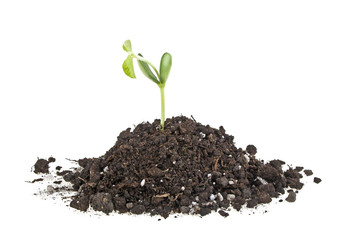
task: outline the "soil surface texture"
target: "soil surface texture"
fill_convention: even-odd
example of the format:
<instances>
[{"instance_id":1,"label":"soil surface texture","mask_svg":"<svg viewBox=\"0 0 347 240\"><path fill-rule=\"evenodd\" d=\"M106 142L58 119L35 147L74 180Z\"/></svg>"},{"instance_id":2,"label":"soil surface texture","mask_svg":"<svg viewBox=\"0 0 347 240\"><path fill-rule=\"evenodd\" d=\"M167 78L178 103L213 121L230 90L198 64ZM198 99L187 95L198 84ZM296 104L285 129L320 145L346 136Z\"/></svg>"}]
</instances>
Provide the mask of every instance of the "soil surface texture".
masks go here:
<instances>
[{"instance_id":1,"label":"soil surface texture","mask_svg":"<svg viewBox=\"0 0 347 240\"><path fill-rule=\"evenodd\" d=\"M300 171L304 170L301 166L294 168L287 166L284 171L285 162L278 160L265 162L256 158L257 148L252 145L247 146L245 150L235 147L234 137L225 133L223 126L216 129L183 116L166 119L164 132L160 128L160 120L156 120L152 123L141 123L132 130L129 128L120 133L114 146L102 156L97 158L86 158L78 160L80 167L72 171L68 170L60 171L61 167L56 169L66 182L71 182L75 193L69 206L85 212L90 207L97 211L101 211L108 214L114 211L125 213L159 215L165 218L172 213L195 214L204 216L214 211L225 217L230 214L226 212L231 207L239 211L243 205L249 208L255 208L260 204L266 204L283 194L288 194L287 189L293 189L285 200L292 202L296 199L295 191L303 188L303 183L299 181L303 177ZM54 158L46 160L40 158L35 165L35 173L49 173L49 164ZM306 176L313 171L305 171Z\"/></svg>"}]
</instances>

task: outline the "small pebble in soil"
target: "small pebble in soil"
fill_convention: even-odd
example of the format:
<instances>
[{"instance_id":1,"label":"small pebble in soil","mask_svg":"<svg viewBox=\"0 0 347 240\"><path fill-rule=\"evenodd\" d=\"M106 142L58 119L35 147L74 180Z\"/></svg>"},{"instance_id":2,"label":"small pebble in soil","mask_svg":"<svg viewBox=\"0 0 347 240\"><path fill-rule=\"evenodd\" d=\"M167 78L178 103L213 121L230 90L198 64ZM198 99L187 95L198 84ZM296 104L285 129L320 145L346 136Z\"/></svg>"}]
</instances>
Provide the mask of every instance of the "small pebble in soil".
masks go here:
<instances>
[{"instance_id":1,"label":"small pebble in soil","mask_svg":"<svg viewBox=\"0 0 347 240\"><path fill-rule=\"evenodd\" d=\"M46 180L51 181L53 181L55 179L54 175L50 174L47 174L46 176Z\"/></svg>"},{"instance_id":2,"label":"small pebble in soil","mask_svg":"<svg viewBox=\"0 0 347 240\"><path fill-rule=\"evenodd\" d=\"M131 209L132 208L134 204L132 203L127 203L126 206L127 209Z\"/></svg>"},{"instance_id":3,"label":"small pebble in soil","mask_svg":"<svg viewBox=\"0 0 347 240\"><path fill-rule=\"evenodd\" d=\"M235 199L235 195L233 194L227 194L227 200L230 201L231 201Z\"/></svg>"},{"instance_id":4,"label":"small pebble in soil","mask_svg":"<svg viewBox=\"0 0 347 240\"><path fill-rule=\"evenodd\" d=\"M47 187L47 191L50 195L51 194L54 192L54 187L52 185L48 185Z\"/></svg>"},{"instance_id":5,"label":"small pebble in soil","mask_svg":"<svg viewBox=\"0 0 347 240\"><path fill-rule=\"evenodd\" d=\"M217 193L217 196L220 202L224 201L223 200L223 195L222 197L221 193Z\"/></svg>"}]
</instances>

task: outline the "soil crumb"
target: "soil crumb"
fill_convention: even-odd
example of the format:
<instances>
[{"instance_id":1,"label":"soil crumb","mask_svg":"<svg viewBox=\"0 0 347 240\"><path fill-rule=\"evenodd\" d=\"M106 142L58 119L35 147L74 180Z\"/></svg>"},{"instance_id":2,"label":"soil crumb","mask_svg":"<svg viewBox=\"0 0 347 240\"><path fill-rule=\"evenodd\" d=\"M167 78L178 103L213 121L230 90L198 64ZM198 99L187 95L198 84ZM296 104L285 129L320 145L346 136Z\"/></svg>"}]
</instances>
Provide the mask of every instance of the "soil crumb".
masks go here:
<instances>
[{"instance_id":1,"label":"soil crumb","mask_svg":"<svg viewBox=\"0 0 347 240\"><path fill-rule=\"evenodd\" d=\"M295 202L296 200L296 193L292 191L290 192L289 192L288 196L285 200L289 202Z\"/></svg>"},{"instance_id":2,"label":"soil crumb","mask_svg":"<svg viewBox=\"0 0 347 240\"><path fill-rule=\"evenodd\" d=\"M48 161L44 159L38 159L35 164L34 167L34 173L44 173L48 174L49 172L49 161Z\"/></svg>"},{"instance_id":3,"label":"soil crumb","mask_svg":"<svg viewBox=\"0 0 347 240\"><path fill-rule=\"evenodd\" d=\"M315 176L313 181L318 184L319 183L322 181L320 178L316 177Z\"/></svg>"},{"instance_id":4,"label":"soil crumb","mask_svg":"<svg viewBox=\"0 0 347 240\"><path fill-rule=\"evenodd\" d=\"M249 154L254 155L257 153L257 148L253 145L248 145L246 148L246 150Z\"/></svg>"},{"instance_id":5,"label":"soil crumb","mask_svg":"<svg viewBox=\"0 0 347 240\"><path fill-rule=\"evenodd\" d=\"M305 169L304 172L306 175L306 176L310 176L313 175L313 171L311 170Z\"/></svg>"}]
</instances>

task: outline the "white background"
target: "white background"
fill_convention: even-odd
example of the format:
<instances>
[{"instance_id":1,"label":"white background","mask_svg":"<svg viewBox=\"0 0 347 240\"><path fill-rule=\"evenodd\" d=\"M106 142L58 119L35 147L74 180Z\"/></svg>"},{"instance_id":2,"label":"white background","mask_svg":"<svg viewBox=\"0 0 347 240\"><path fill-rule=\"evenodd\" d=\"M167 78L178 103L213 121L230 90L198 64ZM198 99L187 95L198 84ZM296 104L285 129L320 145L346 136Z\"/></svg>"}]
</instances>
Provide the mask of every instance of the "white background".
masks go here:
<instances>
[{"instance_id":1,"label":"white background","mask_svg":"<svg viewBox=\"0 0 347 240\"><path fill-rule=\"evenodd\" d=\"M309 239L346 239L344 220L338 219L346 216L345 174L346 170L346 122L347 10L346 1L277 1L128 1L0 1L0 94L1 204L1 239L61 239L66 233L69 239L121 239L230 239L239 237L243 239L292 239L295 235ZM169 52L174 56L172 70L166 86L166 117L181 115L194 116L197 121L216 127L223 125L228 133L234 135L237 146L244 148L251 143L258 147L258 157L265 160L279 158L295 166L300 165L312 169L315 175L324 179L320 185L312 184L312 177L307 179L308 183L299 194L295 203L272 204L265 215L262 210L250 215L250 210L243 213L232 211L230 217L225 219L216 214L202 218L186 216L159 221L155 218L123 215L97 216L80 213L34 196L32 186L23 181L33 179L30 170L37 157L55 156L59 160L101 156L114 144L120 131L144 121L152 121L160 116L160 100L159 89L136 69L137 79L126 78L120 66L126 57L121 45L125 39L132 39L134 52L140 52L158 67L162 53Z\"/></svg>"}]
</instances>

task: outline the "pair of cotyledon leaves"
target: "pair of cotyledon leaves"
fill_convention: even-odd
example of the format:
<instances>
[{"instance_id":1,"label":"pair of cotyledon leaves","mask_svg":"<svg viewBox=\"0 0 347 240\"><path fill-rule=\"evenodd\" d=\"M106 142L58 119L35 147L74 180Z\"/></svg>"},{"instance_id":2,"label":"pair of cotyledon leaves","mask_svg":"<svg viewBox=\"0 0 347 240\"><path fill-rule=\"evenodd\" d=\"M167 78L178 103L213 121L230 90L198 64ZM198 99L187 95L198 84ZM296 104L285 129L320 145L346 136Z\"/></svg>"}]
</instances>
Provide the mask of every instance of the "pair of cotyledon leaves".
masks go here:
<instances>
[{"instance_id":1,"label":"pair of cotyledon leaves","mask_svg":"<svg viewBox=\"0 0 347 240\"><path fill-rule=\"evenodd\" d=\"M145 76L147 77L154 82L159 85L165 85L165 84L167 80L171 69L172 61L172 56L168 53L164 53L161 59L159 73L158 73L156 69L152 66L156 72L159 76L159 80L156 75L154 75L150 68L149 64L141 59L143 59L143 57L139 52L138 56L142 57L140 59L136 57L132 51L132 46L130 40L126 40L123 45L123 49L129 54L122 66L123 68L124 73L131 78L136 78L134 70L133 62L133 58L137 58L137 60L139 67Z\"/></svg>"}]
</instances>

